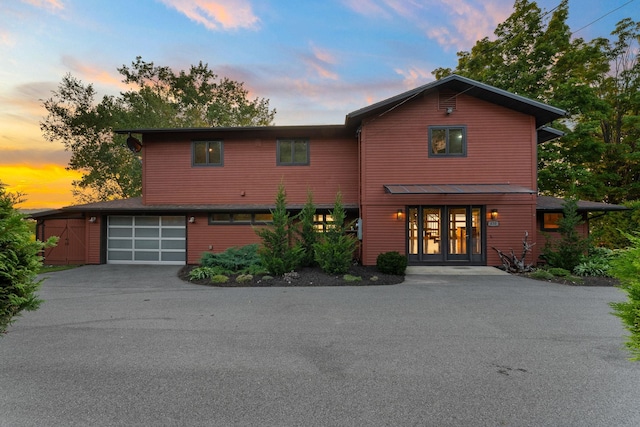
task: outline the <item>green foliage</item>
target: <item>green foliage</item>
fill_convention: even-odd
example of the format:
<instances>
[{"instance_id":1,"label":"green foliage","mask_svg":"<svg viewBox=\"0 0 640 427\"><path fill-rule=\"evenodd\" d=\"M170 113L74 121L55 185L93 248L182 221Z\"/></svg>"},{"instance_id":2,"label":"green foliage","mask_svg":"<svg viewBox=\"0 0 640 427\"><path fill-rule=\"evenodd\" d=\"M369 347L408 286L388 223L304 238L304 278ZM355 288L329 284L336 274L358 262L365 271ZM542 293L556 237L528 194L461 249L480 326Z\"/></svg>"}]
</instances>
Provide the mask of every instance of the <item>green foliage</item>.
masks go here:
<instances>
[{"instance_id":1,"label":"green foliage","mask_svg":"<svg viewBox=\"0 0 640 427\"><path fill-rule=\"evenodd\" d=\"M559 267L571 271L579 264L590 245L589 239L582 237L576 228L584 223L577 211L577 201L569 199L563 204L563 216L558 222L559 227L560 239L556 240L548 239L542 251L543 257L551 267Z\"/></svg>"},{"instance_id":2,"label":"green foliage","mask_svg":"<svg viewBox=\"0 0 640 427\"><path fill-rule=\"evenodd\" d=\"M626 248L630 243L624 233L629 233L640 232L640 199L623 203L628 209L623 211L609 212L605 215L599 216L590 220L590 230L592 238L597 245L613 249L619 249Z\"/></svg>"},{"instance_id":3,"label":"green foliage","mask_svg":"<svg viewBox=\"0 0 640 427\"><path fill-rule=\"evenodd\" d=\"M539 280L550 280L554 278L554 275L548 271L544 269L538 269L534 271L529 275L529 276L534 279Z\"/></svg>"},{"instance_id":4,"label":"green foliage","mask_svg":"<svg viewBox=\"0 0 640 427\"><path fill-rule=\"evenodd\" d=\"M280 183L276 197L275 209L272 211L273 221L272 225L258 228L255 228L255 232L262 239L262 245L258 251L259 256L262 264L270 274L280 276L299 267L304 254L303 250L294 240L294 229L293 220L290 216L286 208L286 197L284 185Z\"/></svg>"},{"instance_id":5,"label":"green foliage","mask_svg":"<svg viewBox=\"0 0 640 427\"><path fill-rule=\"evenodd\" d=\"M297 216L299 229L297 231L299 235L299 241L304 253L303 257L301 261L301 266L310 266L315 265L314 246L318 241L318 234L314 226L314 217L316 213L316 208L313 199L313 194L309 189L307 192L307 200L301 211Z\"/></svg>"},{"instance_id":6,"label":"green foliage","mask_svg":"<svg viewBox=\"0 0 640 427\"><path fill-rule=\"evenodd\" d=\"M141 192L141 159L127 150L125 135L114 135L113 129L202 127L225 126L264 126L272 124L276 110L269 110L269 101L265 99L250 100L243 83L219 77L201 62L177 73L167 66L156 66L137 57L130 67L125 65L117 70L123 77L123 82L137 87L115 96L104 96L101 101L96 102L97 93L91 84L85 84L69 74L64 77L58 88L43 104L48 113L41 123L44 138L52 142L62 143L72 153L68 168L83 172L81 179L74 182L74 193L79 201L86 202L139 196Z\"/></svg>"},{"instance_id":7,"label":"green foliage","mask_svg":"<svg viewBox=\"0 0 640 427\"><path fill-rule=\"evenodd\" d=\"M50 239L44 243L38 241L33 238L30 226L23 216L14 208L15 204L20 202L20 195L9 194L5 190L5 186L0 181L0 335L4 334L9 326L22 311L29 311L36 310L42 302L35 293L43 280L35 280L42 265L41 258L39 254L44 248L55 245L56 238Z\"/></svg>"},{"instance_id":8,"label":"green foliage","mask_svg":"<svg viewBox=\"0 0 640 427\"><path fill-rule=\"evenodd\" d=\"M221 253L213 253L207 252L203 254L200 263L203 267L216 267L220 273L229 274L247 272L261 268L261 261L258 254L259 244L252 244L241 247L233 247L228 249Z\"/></svg>"},{"instance_id":9,"label":"green foliage","mask_svg":"<svg viewBox=\"0 0 640 427\"><path fill-rule=\"evenodd\" d=\"M597 247L589 249L588 255L582 259L580 263L574 268L573 273L579 276L610 277L610 264L615 255L613 251L607 248Z\"/></svg>"},{"instance_id":10,"label":"green foliage","mask_svg":"<svg viewBox=\"0 0 640 427\"><path fill-rule=\"evenodd\" d=\"M376 266L378 270L382 273L386 274L399 275L404 275L406 270L407 264L407 258L396 251L391 251L393 252L388 252L379 254L376 261Z\"/></svg>"},{"instance_id":11,"label":"green foliage","mask_svg":"<svg viewBox=\"0 0 640 427\"><path fill-rule=\"evenodd\" d=\"M556 277L567 277L571 275L570 271L563 268L555 267L551 267L546 269L546 271Z\"/></svg>"},{"instance_id":12,"label":"green foliage","mask_svg":"<svg viewBox=\"0 0 640 427\"><path fill-rule=\"evenodd\" d=\"M247 283L252 281L254 276L250 274L241 274L236 277L236 282L242 284Z\"/></svg>"},{"instance_id":13,"label":"green foliage","mask_svg":"<svg viewBox=\"0 0 640 427\"><path fill-rule=\"evenodd\" d=\"M363 279L359 276L355 276L350 274L346 274L343 276L343 280L344 280L347 282L358 282L362 280Z\"/></svg>"},{"instance_id":14,"label":"green foliage","mask_svg":"<svg viewBox=\"0 0 640 427\"><path fill-rule=\"evenodd\" d=\"M327 225L327 230L318 243L314 244L315 259L323 271L329 274L342 274L348 271L353 261L353 256L356 246L356 241L354 237L346 233L347 228L346 219L346 214L342 202L342 194L338 192L334 203L334 207L330 214L332 217L332 222Z\"/></svg>"},{"instance_id":15,"label":"green foliage","mask_svg":"<svg viewBox=\"0 0 640 427\"><path fill-rule=\"evenodd\" d=\"M626 236L632 244L629 248L621 252L611 263L611 271L612 275L620 280L620 287L627 295L627 301L621 302L615 302L610 304L614 310L613 314L619 317L630 334L626 341L626 345L632 355L632 360L640 361L640 233L626 234Z\"/></svg>"},{"instance_id":16,"label":"green foliage","mask_svg":"<svg viewBox=\"0 0 640 427\"><path fill-rule=\"evenodd\" d=\"M208 267L199 267L192 269L189 273L189 278L191 281L198 280L209 279L217 275L225 274L227 271L220 267Z\"/></svg>"},{"instance_id":17,"label":"green foliage","mask_svg":"<svg viewBox=\"0 0 640 427\"><path fill-rule=\"evenodd\" d=\"M210 278L211 283L217 284L221 284L226 283L229 281L229 277L225 275L219 274L218 275L214 275L214 276Z\"/></svg>"}]
</instances>

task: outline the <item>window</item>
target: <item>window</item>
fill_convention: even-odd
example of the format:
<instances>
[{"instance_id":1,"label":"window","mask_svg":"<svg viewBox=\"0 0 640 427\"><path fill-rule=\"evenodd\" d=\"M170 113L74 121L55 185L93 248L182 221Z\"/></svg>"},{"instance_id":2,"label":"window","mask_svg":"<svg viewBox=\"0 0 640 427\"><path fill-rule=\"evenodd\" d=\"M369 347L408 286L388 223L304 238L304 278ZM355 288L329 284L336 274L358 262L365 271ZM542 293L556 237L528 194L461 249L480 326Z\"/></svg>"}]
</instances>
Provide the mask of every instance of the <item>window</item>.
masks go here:
<instances>
[{"instance_id":1,"label":"window","mask_svg":"<svg viewBox=\"0 0 640 427\"><path fill-rule=\"evenodd\" d=\"M310 161L309 152L309 141L306 139L281 139L277 141L277 165L309 165Z\"/></svg>"},{"instance_id":2,"label":"window","mask_svg":"<svg viewBox=\"0 0 640 427\"><path fill-rule=\"evenodd\" d=\"M254 224L259 225L273 222L273 215L269 212L235 212L231 213L225 212L210 213L209 220L209 224Z\"/></svg>"},{"instance_id":3,"label":"window","mask_svg":"<svg viewBox=\"0 0 640 427\"><path fill-rule=\"evenodd\" d=\"M461 126L457 127L431 126L429 129L429 157L450 156L466 156L466 128Z\"/></svg>"},{"instance_id":4,"label":"window","mask_svg":"<svg viewBox=\"0 0 640 427\"><path fill-rule=\"evenodd\" d=\"M193 153L192 162L193 166L223 166L223 141L193 141Z\"/></svg>"},{"instance_id":5,"label":"window","mask_svg":"<svg viewBox=\"0 0 640 427\"><path fill-rule=\"evenodd\" d=\"M559 223L558 225L559 220L563 218L563 213L543 213L543 219L542 230L547 231L559 231Z\"/></svg>"},{"instance_id":6,"label":"window","mask_svg":"<svg viewBox=\"0 0 640 427\"><path fill-rule=\"evenodd\" d=\"M329 214L315 214L314 217L314 228L316 232L325 232L329 229L336 227L333 220L333 216Z\"/></svg>"}]
</instances>

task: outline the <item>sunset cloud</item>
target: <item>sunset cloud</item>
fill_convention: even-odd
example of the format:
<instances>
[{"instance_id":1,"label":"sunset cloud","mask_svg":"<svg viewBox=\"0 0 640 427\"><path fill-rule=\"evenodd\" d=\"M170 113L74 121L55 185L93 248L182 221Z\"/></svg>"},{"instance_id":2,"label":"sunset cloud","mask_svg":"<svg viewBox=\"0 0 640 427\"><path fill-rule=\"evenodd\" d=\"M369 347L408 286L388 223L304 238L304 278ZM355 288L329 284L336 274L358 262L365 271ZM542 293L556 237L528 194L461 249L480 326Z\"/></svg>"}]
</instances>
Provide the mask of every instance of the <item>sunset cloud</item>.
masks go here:
<instances>
[{"instance_id":1,"label":"sunset cloud","mask_svg":"<svg viewBox=\"0 0 640 427\"><path fill-rule=\"evenodd\" d=\"M62 55L62 63L71 70L72 74L77 73L84 79L93 84L98 83L103 84L121 89L127 89L129 86L121 81L121 77L111 73L92 64L91 65L79 61L73 57L68 55Z\"/></svg>"},{"instance_id":2,"label":"sunset cloud","mask_svg":"<svg viewBox=\"0 0 640 427\"><path fill-rule=\"evenodd\" d=\"M22 0L23 2L31 5L38 8L45 9L53 11L59 11L64 9L64 3L60 0Z\"/></svg>"},{"instance_id":3,"label":"sunset cloud","mask_svg":"<svg viewBox=\"0 0 640 427\"><path fill-rule=\"evenodd\" d=\"M254 14L252 10L251 5L247 0L160 0L166 5L177 10L194 22L204 25L207 29L211 30L248 28L249 29L255 28L258 24L259 20Z\"/></svg>"},{"instance_id":4,"label":"sunset cloud","mask_svg":"<svg viewBox=\"0 0 640 427\"><path fill-rule=\"evenodd\" d=\"M431 72L432 71L416 68L418 67L412 67L407 70L397 69L395 70L397 74L401 75L403 78L403 82L406 90L409 90L425 84L430 81L435 80Z\"/></svg>"},{"instance_id":5,"label":"sunset cloud","mask_svg":"<svg viewBox=\"0 0 640 427\"><path fill-rule=\"evenodd\" d=\"M68 171L60 165L49 164L40 166L14 165L0 165L0 174L8 192L24 194L24 202L16 206L24 209L41 208L49 208L54 209L73 204L74 200L71 193L71 183L81 177L80 173L75 171Z\"/></svg>"},{"instance_id":6,"label":"sunset cloud","mask_svg":"<svg viewBox=\"0 0 640 427\"><path fill-rule=\"evenodd\" d=\"M337 63L337 59L330 51L313 46L311 48L311 54L306 54L302 55L303 62L316 74L323 79L338 80L338 74L332 71L332 67Z\"/></svg>"}]
</instances>

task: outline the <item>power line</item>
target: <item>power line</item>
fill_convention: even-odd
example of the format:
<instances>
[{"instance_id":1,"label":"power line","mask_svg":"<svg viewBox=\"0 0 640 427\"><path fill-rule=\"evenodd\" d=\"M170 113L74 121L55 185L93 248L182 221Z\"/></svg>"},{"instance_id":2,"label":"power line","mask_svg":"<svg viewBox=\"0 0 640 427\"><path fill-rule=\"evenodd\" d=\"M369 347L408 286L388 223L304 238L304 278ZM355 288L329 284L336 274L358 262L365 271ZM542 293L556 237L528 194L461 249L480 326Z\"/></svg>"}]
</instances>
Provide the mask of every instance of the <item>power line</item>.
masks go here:
<instances>
[{"instance_id":1,"label":"power line","mask_svg":"<svg viewBox=\"0 0 640 427\"><path fill-rule=\"evenodd\" d=\"M622 8L635 1L636 0L631 0L626 3L614 9L599 17L593 21L589 23L575 31L572 32L572 35L592 25L597 22L616 11Z\"/></svg>"}]
</instances>

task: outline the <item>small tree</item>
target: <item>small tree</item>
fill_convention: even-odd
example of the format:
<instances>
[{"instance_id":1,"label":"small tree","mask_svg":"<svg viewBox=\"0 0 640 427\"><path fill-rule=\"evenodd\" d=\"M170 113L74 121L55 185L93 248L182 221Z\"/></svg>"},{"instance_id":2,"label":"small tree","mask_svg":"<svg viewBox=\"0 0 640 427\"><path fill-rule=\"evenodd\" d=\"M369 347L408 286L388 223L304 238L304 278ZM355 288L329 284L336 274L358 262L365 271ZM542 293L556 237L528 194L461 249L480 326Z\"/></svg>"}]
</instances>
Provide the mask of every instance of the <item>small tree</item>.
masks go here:
<instances>
[{"instance_id":1,"label":"small tree","mask_svg":"<svg viewBox=\"0 0 640 427\"><path fill-rule=\"evenodd\" d=\"M317 242L317 232L314 226L314 219L316 212L316 208L313 199L313 195L310 189L308 190L306 203L297 218L299 219L299 227L298 232L301 246L304 252L301 264L303 266L311 266L315 263L314 246Z\"/></svg>"},{"instance_id":2,"label":"small tree","mask_svg":"<svg viewBox=\"0 0 640 427\"><path fill-rule=\"evenodd\" d=\"M577 212L577 201L569 199L563 204L563 216L558 222L561 239L554 241L548 239L542 251L544 257L550 266L562 268L571 271L580 263L583 256L589 248L590 240L581 236L576 228L584 223L581 217Z\"/></svg>"},{"instance_id":3,"label":"small tree","mask_svg":"<svg viewBox=\"0 0 640 427\"><path fill-rule=\"evenodd\" d=\"M273 225L269 227L256 228L255 232L262 240L262 245L258 251L261 261L270 274L280 276L299 267L303 254L303 250L295 241L293 233L294 233L293 220L290 216L286 208L286 196L284 184L280 183L277 194L275 208L272 212L273 220Z\"/></svg>"},{"instance_id":4,"label":"small tree","mask_svg":"<svg viewBox=\"0 0 640 427\"><path fill-rule=\"evenodd\" d=\"M36 310L42 302L35 293L43 280L35 280L41 264L40 250L55 244L56 238L51 238L45 243L35 240L28 224L23 217L13 206L20 202L20 195L6 193L4 184L0 183L0 335L5 334L8 327L23 310L30 311Z\"/></svg>"},{"instance_id":5,"label":"small tree","mask_svg":"<svg viewBox=\"0 0 640 427\"><path fill-rule=\"evenodd\" d=\"M613 314L619 317L626 328L631 334L626 341L626 345L632 354L632 360L640 361L640 233L630 234L624 233L626 238L632 242L632 246L620 253L618 257L611 262L611 268L609 271L612 275L620 280L620 288L627 293L628 300L624 302L615 302L610 304L614 310Z\"/></svg>"},{"instance_id":6,"label":"small tree","mask_svg":"<svg viewBox=\"0 0 640 427\"><path fill-rule=\"evenodd\" d=\"M353 254L356 246L356 242L353 236L346 234L346 213L342 204L342 197L340 192L338 192L335 199L334 208L331 214L333 221L327 224L327 229L323 239L314 245L315 259L325 273L333 274L342 274L348 271L353 259Z\"/></svg>"}]
</instances>

